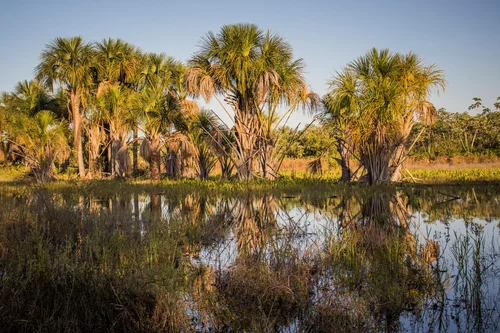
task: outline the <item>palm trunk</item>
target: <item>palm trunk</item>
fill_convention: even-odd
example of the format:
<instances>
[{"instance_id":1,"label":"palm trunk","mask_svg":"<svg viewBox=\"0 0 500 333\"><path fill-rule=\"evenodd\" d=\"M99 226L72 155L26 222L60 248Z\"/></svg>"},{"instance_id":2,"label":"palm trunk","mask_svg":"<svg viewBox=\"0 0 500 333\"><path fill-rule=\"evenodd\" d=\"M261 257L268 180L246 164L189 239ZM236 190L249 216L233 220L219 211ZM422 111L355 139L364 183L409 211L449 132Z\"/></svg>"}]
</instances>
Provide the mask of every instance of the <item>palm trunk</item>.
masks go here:
<instances>
[{"instance_id":1,"label":"palm trunk","mask_svg":"<svg viewBox=\"0 0 500 333\"><path fill-rule=\"evenodd\" d=\"M111 158L110 144L107 144L105 150L105 157L103 160L104 164L103 168L104 172L110 175L112 175L112 167ZM111 141L110 129L110 125L108 121L104 121L103 124L104 133L105 137L105 142L110 143Z\"/></svg>"},{"instance_id":2,"label":"palm trunk","mask_svg":"<svg viewBox=\"0 0 500 333\"><path fill-rule=\"evenodd\" d=\"M46 150L45 157L40 160L37 166L33 167L32 168L33 173L37 181L41 183L48 181L54 180L55 178L53 172L53 164L54 158L51 147L47 145Z\"/></svg>"},{"instance_id":3,"label":"palm trunk","mask_svg":"<svg viewBox=\"0 0 500 333\"><path fill-rule=\"evenodd\" d=\"M71 102L73 117L73 122L74 144L76 149L78 166L79 176L82 180L86 176L85 172L85 168L83 156L82 133L82 118L79 110L80 102L80 96L78 92L71 92L70 98Z\"/></svg>"},{"instance_id":4,"label":"palm trunk","mask_svg":"<svg viewBox=\"0 0 500 333\"><path fill-rule=\"evenodd\" d=\"M112 176L115 177L121 177L120 170L120 165L118 157L118 153L120 149L120 142L117 138L112 138L110 143L111 161Z\"/></svg>"},{"instance_id":5,"label":"palm trunk","mask_svg":"<svg viewBox=\"0 0 500 333\"><path fill-rule=\"evenodd\" d=\"M178 154L174 151L170 150L167 155L166 166L166 174L169 179L175 179L179 177L181 168Z\"/></svg>"},{"instance_id":6,"label":"palm trunk","mask_svg":"<svg viewBox=\"0 0 500 333\"><path fill-rule=\"evenodd\" d=\"M400 145L396 150L396 160L394 161L394 165L392 168L392 173L390 177L390 181L394 182L399 181L401 180L401 176L402 164L404 160L406 157L406 148L404 145Z\"/></svg>"},{"instance_id":7,"label":"palm trunk","mask_svg":"<svg viewBox=\"0 0 500 333\"><path fill-rule=\"evenodd\" d=\"M261 170L264 178L274 180L278 174L279 164L276 160L275 155L275 147L273 143L265 143L261 149Z\"/></svg>"},{"instance_id":8,"label":"palm trunk","mask_svg":"<svg viewBox=\"0 0 500 333\"><path fill-rule=\"evenodd\" d=\"M138 135L138 129L135 125L133 131L133 175L134 177L137 176L138 168L138 141L137 143Z\"/></svg>"},{"instance_id":9,"label":"palm trunk","mask_svg":"<svg viewBox=\"0 0 500 333\"><path fill-rule=\"evenodd\" d=\"M88 163L89 168L88 173L89 178L94 178L98 177L98 171L99 169L97 165L97 160L92 158L90 159L89 160L89 165Z\"/></svg>"},{"instance_id":10,"label":"palm trunk","mask_svg":"<svg viewBox=\"0 0 500 333\"><path fill-rule=\"evenodd\" d=\"M77 150L77 160L78 164L79 176L81 179L85 178L86 173L85 168L83 154L83 147L82 140L81 125L79 124L75 125L74 136L75 145Z\"/></svg>"},{"instance_id":11,"label":"palm trunk","mask_svg":"<svg viewBox=\"0 0 500 333\"><path fill-rule=\"evenodd\" d=\"M248 116L248 112L242 112L238 110L235 120L236 142L237 140L236 163L237 172L239 180L250 180L253 176L253 160L255 153L255 146L258 135L258 120L256 115Z\"/></svg>"},{"instance_id":12,"label":"palm trunk","mask_svg":"<svg viewBox=\"0 0 500 333\"><path fill-rule=\"evenodd\" d=\"M5 163L6 159L6 155L7 149L6 145L3 141L0 141L0 163Z\"/></svg>"},{"instance_id":13,"label":"palm trunk","mask_svg":"<svg viewBox=\"0 0 500 333\"><path fill-rule=\"evenodd\" d=\"M98 124L94 123L90 127L87 132L88 136L87 150L88 152L88 173L87 177L91 178L100 176L100 171L98 165L98 160L100 151L101 139L101 130Z\"/></svg>"},{"instance_id":14,"label":"palm trunk","mask_svg":"<svg viewBox=\"0 0 500 333\"><path fill-rule=\"evenodd\" d=\"M120 178L121 177L126 177L130 175L130 157L127 143L124 137L119 142L119 148L117 152L116 151L117 168L118 168L117 172Z\"/></svg>"},{"instance_id":15,"label":"palm trunk","mask_svg":"<svg viewBox=\"0 0 500 333\"><path fill-rule=\"evenodd\" d=\"M344 139L337 138L337 150L341 158L335 160L340 165L342 174L341 173L341 178L340 182L346 183L351 181L353 174L350 163L350 153L346 143Z\"/></svg>"},{"instance_id":16,"label":"palm trunk","mask_svg":"<svg viewBox=\"0 0 500 333\"><path fill-rule=\"evenodd\" d=\"M159 180L160 178L160 152L159 150L155 150L151 152L150 163L150 168L151 178L154 180Z\"/></svg>"}]
</instances>

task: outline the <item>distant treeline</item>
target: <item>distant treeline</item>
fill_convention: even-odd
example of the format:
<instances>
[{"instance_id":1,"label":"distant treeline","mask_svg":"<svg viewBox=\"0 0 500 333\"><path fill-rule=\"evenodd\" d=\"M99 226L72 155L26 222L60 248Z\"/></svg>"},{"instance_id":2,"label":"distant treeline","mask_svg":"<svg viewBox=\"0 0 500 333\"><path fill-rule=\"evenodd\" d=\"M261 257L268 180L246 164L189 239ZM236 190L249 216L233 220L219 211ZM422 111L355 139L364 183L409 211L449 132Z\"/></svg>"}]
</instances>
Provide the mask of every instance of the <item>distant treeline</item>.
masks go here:
<instances>
[{"instance_id":1,"label":"distant treeline","mask_svg":"<svg viewBox=\"0 0 500 333\"><path fill-rule=\"evenodd\" d=\"M415 159L425 159L432 161L443 157L450 158L458 156L489 156L500 157L500 103L496 102L494 110L487 108L481 108L480 113L471 116L468 112L453 113L439 108L436 122L427 126L422 123L418 123L413 127L407 147L411 148L410 155ZM291 128L284 128L280 130L290 143L286 156L290 158L313 158L335 156L335 141L330 123L326 122L310 126L298 138L291 140L294 132ZM474 98L476 102L481 100Z\"/></svg>"}]
</instances>

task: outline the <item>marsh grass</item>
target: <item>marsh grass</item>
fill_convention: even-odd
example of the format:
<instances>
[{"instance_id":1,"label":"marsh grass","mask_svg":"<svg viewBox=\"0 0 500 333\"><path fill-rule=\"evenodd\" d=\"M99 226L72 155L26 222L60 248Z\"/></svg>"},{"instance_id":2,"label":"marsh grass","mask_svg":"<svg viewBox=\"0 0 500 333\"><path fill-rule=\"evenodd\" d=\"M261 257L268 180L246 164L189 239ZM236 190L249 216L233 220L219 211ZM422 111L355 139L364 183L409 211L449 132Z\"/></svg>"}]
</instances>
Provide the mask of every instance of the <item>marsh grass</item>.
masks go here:
<instances>
[{"instance_id":1,"label":"marsh grass","mask_svg":"<svg viewBox=\"0 0 500 333\"><path fill-rule=\"evenodd\" d=\"M496 166L495 167L485 168L476 168L466 167L458 169L454 168L435 169L427 168L414 169L410 171L412 176L420 182L429 184L444 184L448 183L455 184L461 184L473 182L500 182L500 168ZM411 177L406 177L406 181L412 181Z\"/></svg>"},{"instance_id":2,"label":"marsh grass","mask_svg":"<svg viewBox=\"0 0 500 333\"><path fill-rule=\"evenodd\" d=\"M86 213L78 206L61 206L45 191L28 193L32 201L30 205L8 206L2 201L0 248L1 252L0 268L2 284L0 291L0 321L3 331L11 332L24 331L117 331L165 331L176 332L186 327L187 317L182 299L182 291L186 289L187 282L183 273L186 264L182 254L188 242L186 235L188 227L175 220L163 221L151 225L146 236L141 235L130 215L124 214L117 215L103 212L99 214Z\"/></svg>"},{"instance_id":3,"label":"marsh grass","mask_svg":"<svg viewBox=\"0 0 500 333\"><path fill-rule=\"evenodd\" d=\"M466 217L468 208L473 208L472 214L488 214L492 218L499 215L493 203L499 198L499 188L493 185L477 191L466 186L413 187L389 184L385 186L336 185L329 181L302 179L282 189L266 182L236 183L183 181L151 183L108 181L12 185L0 187L0 327L7 332L30 331L191 332L310 332L400 330L400 317L406 314L416 317L423 315L429 300L441 300L437 308L450 311L444 270L450 265L450 259L437 252L434 263L426 252L428 248L410 222L412 208L424 212L429 219ZM471 263L462 262L456 290L467 292L470 308L482 310L481 320L474 328L490 327L496 312L488 310L484 302L484 276L493 260L484 261L485 242L480 230L471 228L464 238L458 234L453 247L455 262L464 257L471 258ZM307 221L321 216L321 228L313 231L308 229ZM490 208L480 208L479 201Z\"/></svg>"}]
</instances>

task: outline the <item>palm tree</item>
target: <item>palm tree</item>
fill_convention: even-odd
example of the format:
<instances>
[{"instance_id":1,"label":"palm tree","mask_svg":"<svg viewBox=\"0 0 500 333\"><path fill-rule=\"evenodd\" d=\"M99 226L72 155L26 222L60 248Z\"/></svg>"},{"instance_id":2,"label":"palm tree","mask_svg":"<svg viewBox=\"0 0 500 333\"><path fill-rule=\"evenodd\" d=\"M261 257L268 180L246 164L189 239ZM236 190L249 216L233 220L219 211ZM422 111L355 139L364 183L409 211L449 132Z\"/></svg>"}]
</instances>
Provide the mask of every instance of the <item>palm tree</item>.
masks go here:
<instances>
[{"instance_id":1,"label":"palm tree","mask_svg":"<svg viewBox=\"0 0 500 333\"><path fill-rule=\"evenodd\" d=\"M354 151L354 146L352 140L350 121L349 116L352 110L356 110L359 106L355 103L358 103L357 94L357 86L358 82L352 71L346 70L339 73L329 82L331 89L323 100L324 110L323 114L325 122L332 125L336 142L336 149L340 157L336 159L341 168L341 182L349 182L355 176L352 167L351 158Z\"/></svg>"},{"instance_id":2,"label":"palm tree","mask_svg":"<svg viewBox=\"0 0 500 333\"><path fill-rule=\"evenodd\" d=\"M178 114L178 127L175 132L166 137L167 149L168 150L166 163L167 175L170 178L177 178L178 176L191 177L195 175L200 166L199 161L209 157L202 152L200 152L198 148L204 149L205 147L195 142L199 137L195 124L199 118L200 112L198 105L195 101L188 99L188 93L186 81L187 67L179 62L177 62L172 65L171 85L168 92L178 101L180 109L180 114ZM201 173L205 174L206 170Z\"/></svg>"},{"instance_id":3,"label":"palm tree","mask_svg":"<svg viewBox=\"0 0 500 333\"><path fill-rule=\"evenodd\" d=\"M4 123L2 137L2 146L7 154L9 142L13 142L12 140L15 133L9 130L9 124L17 122L19 117L32 117L43 110L49 110L55 114L58 119L64 112L62 109L64 102L58 95L54 96L48 93L45 87L39 82L35 80L29 81L18 82L12 93L4 93L2 99L3 119Z\"/></svg>"},{"instance_id":4,"label":"palm tree","mask_svg":"<svg viewBox=\"0 0 500 333\"><path fill-rule=\"evenodd\" d=\"M188 63L189 71L187 77L188 88L193 94L202 96L208 102L214 95L221 104L220 95L224 101L233 111L235 147L233 148L239 179L248 179L254 176L254 160L258 151L258 144L262 128L260 115L269 103L283 102L290 103L285 89L279 89L283 80L279 70L294 64L291 46L280 37L269 32L265 33L252 24L239 24L235 25L224 25L218 35L210 31L203 40L200 51L195 54ZM298 81L303 81L300 69L294 72Z\"/></svg>"},{"instance_id":5,"label":"palm tree","mask_svg":"<svg viewBox=\"0 0 500 333\"><path fill-rule=\"evenodd\" d=\"M150 164L150 175L153 180L158 180L160 177L160 156L162 148L165 146L165 137L169 134L173 133L176 123L178 127L181 120L180 115L181 108L177 99L165 92L157 95L147 89L141 98L145 106L143 116L144 122L141 129L145 136L141 144L140 149L141 156Z\"/></svg>"},{"instance_id":6,"label":"palm tree","mask_svg":"<svg viewBox=\"0 0 500 333\"><path fill-rule=\"evenodd\" d=\"M87 92L92 83L91 70L93 62L94 49L92 45L85 42L80 36L68 38L57 38L48 44L40 57L40 64L36 67L35 71L37 79L45 83L48 87L52 88L56 82L65 89L70 101L71 112L73 127L74 146L76 149L79 174L80 178L85 178L85 168L83 156L82 135L83 131L82 122L84 118L84 114L81 110L81 106L84 101Z\"/></svg>"},{"instance_id":7,"label":"palm tree","mask_svg":"<svg viewBox=\"0 0 500 333\"><path fill-rule=\"evenodd\" d=\"M190 137L195 149L197 173L200 179L208 179L210 172L215 166L218 159L216 153L218 150L214 143L215 138L218 130L213 125L217 126L217 118L209 111L203 110L197 114L190 127Z\"/></svg>"},{"instance_id":8,"label":"palm tree","mask_svg":"<svg viewBox=\"0 0 500 333\"><path fill-rule=\"evenodd\" d=\"M167 137L172 135L176 129L181 129L185 127L185 118L182 112L186 110L175 89L176 70L179 68L179 63L172 58L162 54L149 53L140 74L142 81L142 88L135 104L141 109L141 123L140 128L145 136L140 146L141 155L150 165L151 178L155 180L160 179L160 156L162 148L164 148Z\"/></svg>"},{"instance_id":9,"label":"palm tree","mask_svg":"<svg viewBox=\"0 0 500 333\"><path fill-rule=\"evenodd\" d=\"M103 85L97 95L97 104L101 114L100 118L107 127L109 137L110 165L110 171L113 176L118 177L124 177L130 174L130 156L128 150L128 137L130 126L134 121L134 114L132 110L133 91L124 86L120 86L118 82Z\"/></svg>"},{"instance_id":10,"label":"palm tree","mask_svg":"<svg viewBox=\"0 0 500 333\"><path fill-rule=\"evenodd\" d=\"M344 129L344 136L353 141L347 147L356 147L355 153L366 171L369 184L399 180L401 166L408 155L406 148L411 130L417 120L431 124L436 118L436 109L427 99L433 88L444 88L445 82L442 72L433 65L429 66L424 65L421 59L412 53L406 55L394 54L387 49L381 50L373 49L365 55L352 62L332 79L330 83L331 90L326 98L327 109Z\"/></svg>"},{"instance_id":11,"label":"palm tree","mask_svg":"<svg viewBox=\"0 0 500 333\"><path fill-rule=\"evenodd\" d=\"M121 84L127 84L132 82L137 71L140 65L140 52L133 46L119 39L114 40L114 39L109 38L104 40L100 43L96 43L95 65L98 73L99 87L104 86L107 84L118 82Z\"/></svg>"},{"instance_id":12,"label":"palm tree","mask_svg":"<svg viewBox=\"0 0 500 333\"><path fill-rule=\"evenodd\" d=\"M230 179L234 168L235 162L232 152L235 145L235 140L233 135L233 131L226 127L212 111L202 110L199 114L193 126L193 131L196 137L193 141L195 145L199 144L203 148L198 148L199 152L198 160L200 176L204 174L203 170L206 170L207 176L212 164L210 153L214 154L221 169L221 179ZM202 153L207 147L210 152ZM203 167L202 165L208 166Z\"/></svg>"},{"instance_id":13,"label":"palm tree","mask_svg":"<svg viewBox=\"0 0 500 333\"><path fill-rule=\"evenodd\" d=\"M115 39L108 38L96 44L95 66L97 71L97 103L100 108L104 108L102 122L107 135L109 136L108 153L108 164L110 175L121 177L128 175L129 169L130 159L128 155L128 143L127 139L128 129L128 125L131 125L136 133L136 127L132 118L133 110L129 104L130 97L137 88L136 81L141 64L141 54L135 47L119 39ZM137 153L137 143L134 140L135 153ZM136 166L137 154L135 156L134 162Z\"/></svg>"},{"instance_id":14,"label":"palm tree","mask_svg":"<svg viewBox=\"0 0 500 333\"><path fill-rule=\"evenodd\" d=\"M48 94L46 90L40 82L35 80L29 81L26 80L17 84L12 95L12 99L10 105L11 108L15 108L17 112L22 112L32 116L42 110L55 109L57 105L57 100Z\"/></svg>"},{"instance_id":15,"label":"palm tree","mask_svg":"<svg viewBox=\"0 0 500 333\"><path fill-rule=\"evenodd\" d=\"M67 140L67 125L65 121L57 120L57 115L48 110L44 110L37 113L32 117L26 114L18 114L11 123L12 138L11 141L15 147L15 153L24 158L25 162L31 169L34 174L37 181L42 182L54 179L53 170L53 164L57 159L61 162L68 158L70 150Z\"/></svg>"}]
</instances>

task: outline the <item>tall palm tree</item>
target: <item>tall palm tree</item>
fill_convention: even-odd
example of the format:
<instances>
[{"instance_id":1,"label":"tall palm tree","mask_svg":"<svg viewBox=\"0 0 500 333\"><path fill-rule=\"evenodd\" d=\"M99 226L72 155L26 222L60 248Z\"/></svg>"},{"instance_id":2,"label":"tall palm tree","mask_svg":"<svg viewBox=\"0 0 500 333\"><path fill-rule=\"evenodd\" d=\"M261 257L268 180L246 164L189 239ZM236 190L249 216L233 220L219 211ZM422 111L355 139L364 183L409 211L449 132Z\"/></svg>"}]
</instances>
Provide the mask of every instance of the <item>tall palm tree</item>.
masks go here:
<instances>
[{"instance_id":1,"label":"tall palm tree","mask_svg":"<svg viewBox=\"0 0 500 333\"><path fill-rule=\"evenodd\" d=\"M113 176L121 177L129 173L129 168L130 160L128 156L127 125L131 125L136 133L136 129L131 118L133 109L130 104L126 105L129 98L138 87L135 81L138 77L138 73L141 67L141 55L138 49L120 39L114 39L108 38L99 43L96 43L95 66L97 71L97 103L100 108L104 108L102 113L104 117L101 119L109 141L107 154L109 171ZM135 157L134 163L136 164L137 153ZM135 141L134 145L137 149Z\"/></svg>"},{"instance_id":2,"label":"tall palm tree","mask_svg":"<svg viewBox=\"0 0 500 333\"><path fill-rule=\"evenodd\" d=\"M70 101L70 105L73 127L74 146L76 149L79 174L80 179L85 177L85 168L83 156L82 135L83 130L82 123L84 118L84 114L81 107L89 88L92 84L91 67L92 69L94 50L92 44L87 43L79 36L75 37L65 38L58 37L46 45L45 49L40 56L40 64L36 67L35 71L37 79L43 82L49 87L53 88L56 82L65 89Z\"/></svg>"},{"instance_id":3,"label":"tall palm tree","mask_svg":"<svg viewBox=\"0 0 500 333\"><path fill-rule=\"evenodd\" d=\"M146 90L143 94L140 99L145 106L143 114L143 123L141 129L145 136L141 144L140 149L141 156L149 163L151 179L156 180L160 179L160 154L165 145L165 137L173 132L176 124L178 127L181 120L180 113L181 109L178 100L167 92L155 94L150 90Z\"/></svg>"},{"instance_id":4,"label":"tall palm tree","mask_svg":"<svg viewBox=\"0 0 500 333\"><path fill-rule=\"evenodd\" d=\"M93 116L96 121L96 133L98 128L103 132L101 143L108 145L108 157L109 171L113 177L126 177L129 173L131 164L128 151L129 143L129 135L130 129L135 125L135 116L133 102L134 91L116 82L112 83L108 82L102 84L95 97L96 111Z\"/></svg>"},{"instance_id":5,"label":"tall palm tree","mask_svg":"<svg viewBox=\"0 0 500 333\"><path fill-rule=\"evenodd\" d=\"M208 156L198 149L207 148L195 142L199 138L197 129L195 125L200 115L200 111L198 105L195 101L188 99L188 93L186 79L188 68L180 62L175 62L172 68L171 85L168 92L178 100L180 111L178 124L180 127L173 133L166 137L168 154L167 155L167 175L171 178L175 178L179 176L188 177L193 177L197 172L200 176L200 164L194 160L200 161L200 157L203 161Z\"/></svg>"},{"instance_id":6,"label":"tall palm tree","mask_svg":"<svg viewBox=\"0 0 500 333\"><path fill-rule=\"evenodd\" d=\"M281 86L282 80L279 70L294 62L291 46L279 36L269 32L266 34L256 26L251 24L223 25L218 35L210 31L203 40L200 51L195 54L188 63L189 71L187 77L188 88L194 94L202 96L207 102L214 96L222 103L218 96L232 109L233 113L235 140L234 152L239 179L248 179L254 176L254 162L258 148L258 142L261 135L261 114L268 103L277 101L284 102L290 102L284 89L273 89ZM300 71L295 71L298 81L304 81ZM271 98L273 92L277 93L278 98Z\"/></svg>"},{"instance_id":7,"label":"tall palm tree","mask_svg":"<svg viewBox=\"0 0 500 333\"><path fill-rule=\"evenodd\" d=\"M141 144L140 150L142 157L148 161L150 165L151 178L156 180L160 178L160 156L162 148L164 148L166 138L176 130L185 127L184 118L181 112L185 109L179 97L175 92L175 85L176 71L179 67L179 63L172 58L163 54L149 53L144 64L144 68L140 72L142 88L135 104L139 105L141 110L141 123L140 128L145 136Z\"/></svg>"},{"instance_id":8,"label":"tall palm tree","mask_svg":"<svg viewBox=\"0 0 500 333\"><path fill-rule=\"evenodd\" d=\"M366 176L369 184L399 180L401 164L407 157L406 147L410 133L416 121L430 123L436 119L436 109L427 99L433 89L445 88L444 74L433 65L429 66L424 65L421 59L412 53L405 55L393 53L386 49L382 50L372 49L368 53L352 62L332 79L330 86L331 90L327 97L327 109L345 128L356 149L359 160L367 172Z\"/></svg>"}]
</instances>

